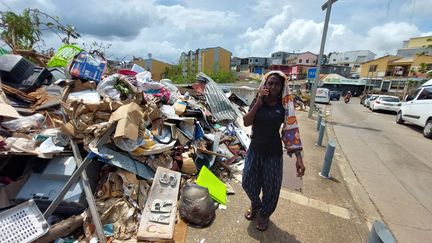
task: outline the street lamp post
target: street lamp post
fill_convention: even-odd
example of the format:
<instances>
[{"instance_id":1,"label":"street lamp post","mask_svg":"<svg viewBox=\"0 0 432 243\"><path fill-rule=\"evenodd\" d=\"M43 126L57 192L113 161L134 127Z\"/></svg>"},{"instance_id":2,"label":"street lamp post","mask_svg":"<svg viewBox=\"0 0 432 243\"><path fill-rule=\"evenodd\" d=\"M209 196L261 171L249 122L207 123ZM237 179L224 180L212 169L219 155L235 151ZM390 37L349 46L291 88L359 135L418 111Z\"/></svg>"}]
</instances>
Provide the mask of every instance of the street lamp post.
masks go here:
<instances>
[{"instance_id":1,"label":"street lamp post","mask_svg":"<svg viewBox=\"0 0 432 243\"><path fill-rule=\"evenodd\" d=\"M323 4L321 8L322 8L323 11L326 10L326 14L325 19L323 31L321 42L320 50L317 62L317 67L315 80L312 87L312 92L311 96L310 107L308 115L309 118L312 118L312 116L315 104L315 99L317 87L317 83L319 82L319 77L323 55L325 44L328 27L330 16L332 4L336 2L338 0L328 0L327 2Z\"/></svg>"}]
</instances>

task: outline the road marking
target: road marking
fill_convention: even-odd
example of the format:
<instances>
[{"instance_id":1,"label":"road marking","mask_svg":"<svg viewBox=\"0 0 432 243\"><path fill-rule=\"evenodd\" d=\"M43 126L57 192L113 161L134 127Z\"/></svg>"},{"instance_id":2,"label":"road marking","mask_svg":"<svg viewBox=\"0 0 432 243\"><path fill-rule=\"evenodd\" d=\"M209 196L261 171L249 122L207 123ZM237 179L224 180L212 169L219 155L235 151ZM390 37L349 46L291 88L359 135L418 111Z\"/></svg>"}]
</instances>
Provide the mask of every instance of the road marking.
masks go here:
<instances>
[{"instance_id":1,"label":"road marking","mask_svg":"<svg viewBox=\"0 0 432 243\"><path fill-rule=\"evenodd\" d=\"M351 213L348 209L335 205L311 198L309 198L303 195L297 193L291 192L287 190L281 189L280 193L280 197L287 200L294 202L298 204L313 208L333 215L342 218L347 219L351 219Z\"/></svg>"}]
</instances>

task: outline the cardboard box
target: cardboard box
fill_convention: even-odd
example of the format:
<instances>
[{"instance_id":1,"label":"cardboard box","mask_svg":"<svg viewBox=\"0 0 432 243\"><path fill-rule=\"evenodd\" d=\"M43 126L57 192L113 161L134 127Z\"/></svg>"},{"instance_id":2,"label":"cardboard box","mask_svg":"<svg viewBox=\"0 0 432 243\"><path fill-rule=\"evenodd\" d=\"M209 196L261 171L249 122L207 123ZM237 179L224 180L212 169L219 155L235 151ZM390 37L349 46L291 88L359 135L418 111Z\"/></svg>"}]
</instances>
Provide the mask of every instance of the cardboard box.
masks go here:
<instances>
[{"instance_id":1,"label":"cardboard box","mask_svg":"<svg viewBox=\"0 0 432 243\"><path fill-rule=\"evenodd\" d=\"M139 126L143 119L143 113L141 107L135 103L129 103L131 104L124 105L119 108L112 114L110 118L109 122L117 121L116 132L115 130L114 138L121 137L125 137L133 140L137 140L139 130Z\"/></svg>"}]
</instances>

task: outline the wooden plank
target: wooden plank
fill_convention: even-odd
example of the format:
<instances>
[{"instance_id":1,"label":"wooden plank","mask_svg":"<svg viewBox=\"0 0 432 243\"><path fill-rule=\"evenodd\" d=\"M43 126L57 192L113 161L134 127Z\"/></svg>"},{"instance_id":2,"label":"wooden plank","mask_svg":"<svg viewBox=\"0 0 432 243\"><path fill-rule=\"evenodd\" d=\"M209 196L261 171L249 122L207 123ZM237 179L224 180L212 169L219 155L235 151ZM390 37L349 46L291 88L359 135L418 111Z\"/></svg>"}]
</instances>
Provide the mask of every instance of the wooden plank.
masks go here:
<instances>
[{"instance_id":1,"label":"wooden plank","mask_svg":"<svg viewBox=\"0 0 432 243\"><path fill-rule=\"evenodd\" d=\"M174 242L178 243L182 242L181 243L185 242L186 239L187 227L186 223L183 220L179 219L175 227L175 231L174 236L173 238Z\"/></svg>"},{"instance_id":2,"label":"wooden plank","mask_svg":"<svg viewBox=\"0 0 432 243\"><path fill-rule=\"evenodd\" d=\"M158 167L149 194L147 201L142 211L142 215L137 235L138 240L152 241L165 240L173 239L174 229L176 219L179 188L181 177L180 173L162 167ZM164 224L150 221L150 218L161 215L161 213L155 213L151 212L152 205L155 200L170 201L172 202L172 204L169 215L168 224ZM167 175L172 174L176 178L176 182L175 186L161 184L160 179L164 173Z\"/></svg>"}]
</instances>

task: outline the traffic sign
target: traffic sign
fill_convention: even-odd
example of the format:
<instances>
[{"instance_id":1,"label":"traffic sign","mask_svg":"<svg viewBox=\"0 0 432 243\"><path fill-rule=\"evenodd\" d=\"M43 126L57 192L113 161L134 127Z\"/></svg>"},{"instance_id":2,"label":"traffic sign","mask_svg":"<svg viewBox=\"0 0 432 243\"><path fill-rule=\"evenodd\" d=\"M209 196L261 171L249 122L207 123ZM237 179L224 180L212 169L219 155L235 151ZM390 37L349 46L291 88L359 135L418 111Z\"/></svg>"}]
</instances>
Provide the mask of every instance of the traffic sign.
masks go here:
<instances>
[{"instance_id":1,"label":"traffic sign","mask_svg":"<svg viewBox=\"0 0 432 243\"><path fill-rule=\"evenodd\" d=\"M316 74L317 68L315 67L311 68L309 68L307 74L307 79L314 79L316 78Z\"/></svg>"}]
</instances>

